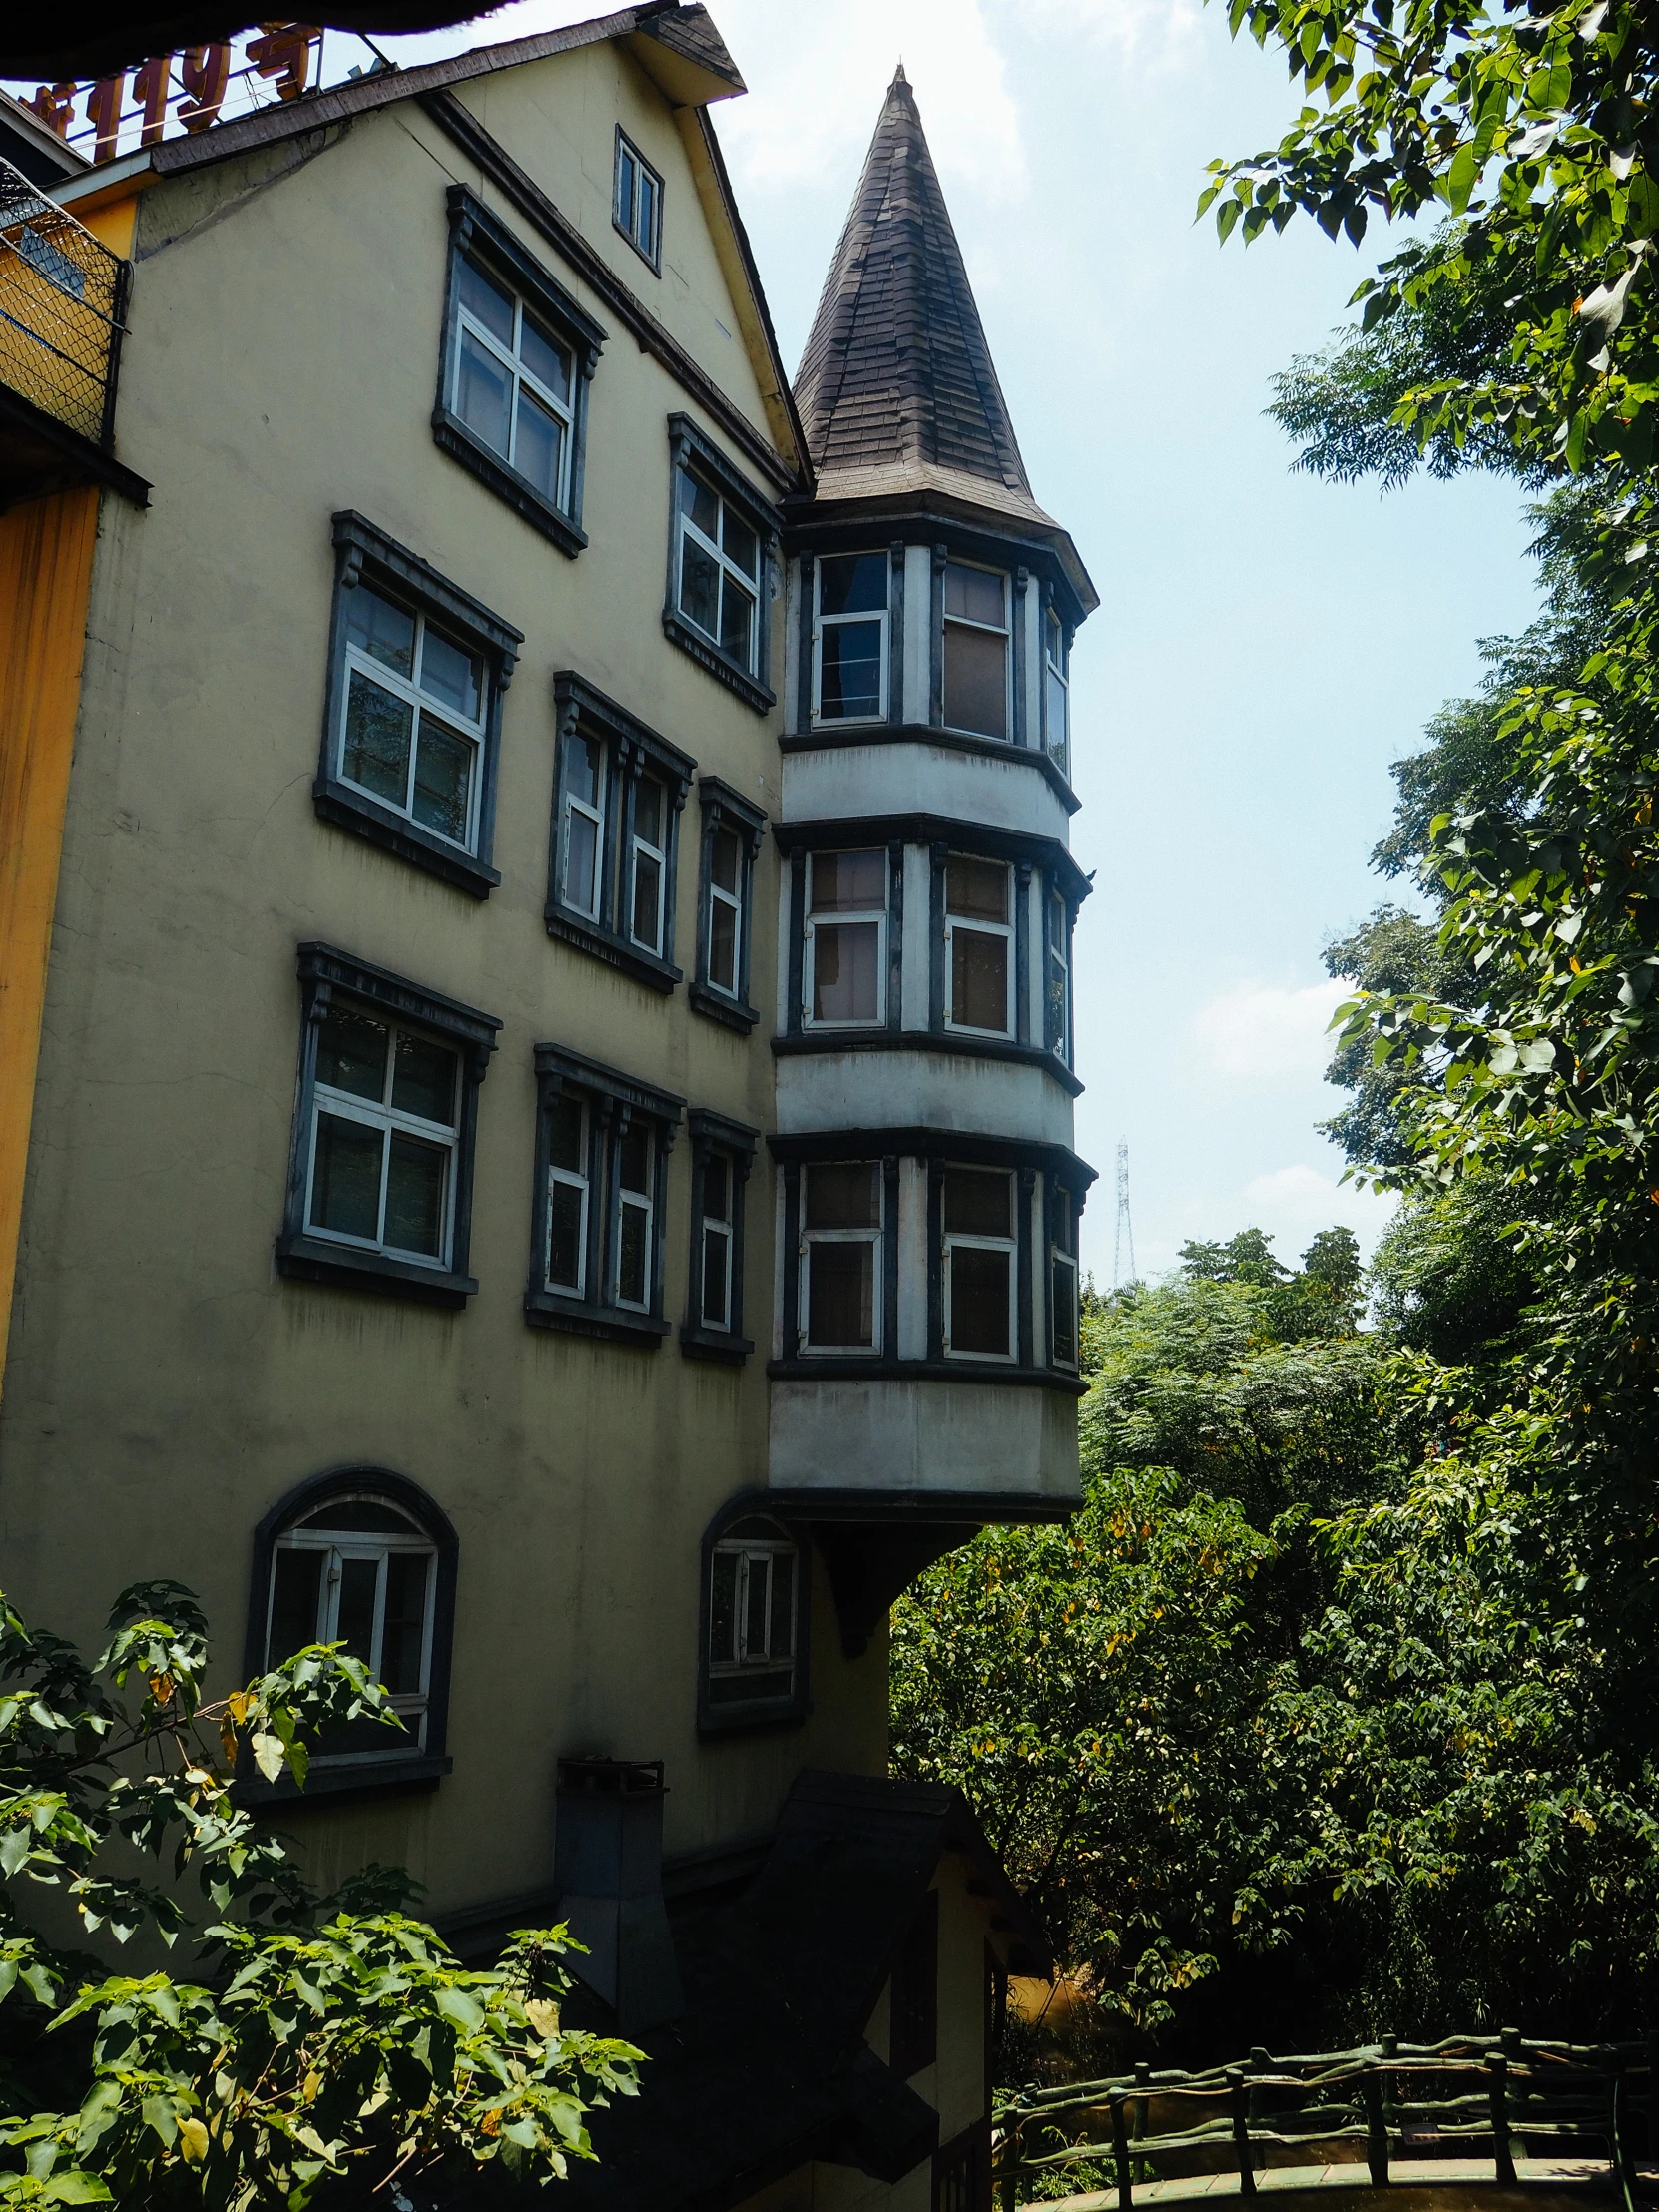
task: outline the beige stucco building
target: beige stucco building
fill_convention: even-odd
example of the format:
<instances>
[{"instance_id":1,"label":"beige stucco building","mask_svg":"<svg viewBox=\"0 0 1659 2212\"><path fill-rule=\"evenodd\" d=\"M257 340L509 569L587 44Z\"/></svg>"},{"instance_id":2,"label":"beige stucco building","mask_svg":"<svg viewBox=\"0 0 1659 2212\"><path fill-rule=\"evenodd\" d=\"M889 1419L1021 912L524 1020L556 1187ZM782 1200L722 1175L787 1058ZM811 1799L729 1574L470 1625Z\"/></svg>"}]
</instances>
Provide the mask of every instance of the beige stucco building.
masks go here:
<instances>
[{"instance_id":1,"label":"beige stucco building","mask_svg":"<svg viewBox=\"0 0 1659 2212\"><path fill-rule=\"evenodd\" d=\"M990 1519L1060 1517L1076 1499L1076 1223L1091 1173L1072 1151L1071 921L1087 887L1070 856L1069 644L1095 598L1069 539L1032 497L907 84L894 81L792 393L708 114L743 83L704 9L660 3L412 71L365 77L84 165L13 107L0 134L39 186L0 281L46 287L120 337L96 420L0 359L0 571L7 577L0 1185L0 1562L28 1617L90 1642L124 1583L172 1574L204 1598L229 1675L317 1638L345 1638L383 1673L407 1732L323 1746L304 1793L266 1793L324 1881L366 1858L407 1864L457 1945L477 1951L533 1915L569 1915L592 1945L590 2001L652 2052L644 2098L597 2131L604 2164L569 2186L623 2206L988 2204L986 2034L1000 1976L1041 1964L1041 1943L959 1800L886 1780L886 1606L917 1568Z\"/></svg>"}]
</instances>

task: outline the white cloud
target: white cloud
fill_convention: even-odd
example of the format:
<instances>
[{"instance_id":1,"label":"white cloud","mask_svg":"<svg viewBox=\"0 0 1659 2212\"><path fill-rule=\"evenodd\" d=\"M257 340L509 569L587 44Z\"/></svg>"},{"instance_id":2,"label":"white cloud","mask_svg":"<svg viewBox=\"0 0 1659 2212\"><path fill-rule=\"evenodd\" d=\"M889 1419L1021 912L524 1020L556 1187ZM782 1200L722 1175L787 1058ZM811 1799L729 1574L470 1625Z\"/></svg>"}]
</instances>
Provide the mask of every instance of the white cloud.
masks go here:
<instances>
[{"instance_id":1,"label":"white cloud","mask_svg":"<svg viewBox=\"0 0 1659 2212\"><path fill-rule=\"evenodd\" d=\"M1238 1079L1279 1085L1303 1083L1321 1078L1331 1055L1332 1041L1327 1032L1332 1013L1352 992L1352 985L1335 979L1298 989L1247 979L1202 1008L1194 1019L1194 1033L1219 1073Z\"/></svg>"},{"instance_id":2,"label":"white cloud","mask_svg":"<svg viewBox=\"0 0 1659 2212\"><path fill-rule=\"evenodd\" d=\"M1243 1219L1274 1237L1277 1256L1292 1265L1318 1231L1340 1224L1353 1228L1367 1258L1393 1211L1397 1201L1390 1195L1362 1190L1308 1164L1297 1163L1254 1177L1242 1192Z\"/></svg>"}]
</instances>

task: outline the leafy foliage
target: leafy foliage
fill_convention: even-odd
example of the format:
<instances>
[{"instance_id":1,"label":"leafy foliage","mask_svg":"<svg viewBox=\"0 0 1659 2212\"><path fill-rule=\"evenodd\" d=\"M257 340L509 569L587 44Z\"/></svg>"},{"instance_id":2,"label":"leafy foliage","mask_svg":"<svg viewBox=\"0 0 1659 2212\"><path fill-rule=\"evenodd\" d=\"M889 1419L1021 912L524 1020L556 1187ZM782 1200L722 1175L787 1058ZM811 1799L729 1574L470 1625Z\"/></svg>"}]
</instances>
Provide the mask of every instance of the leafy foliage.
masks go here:
<instances>
[{"instance_id":1,"label":"leafy foliage","mask_svg":"<svg viewBox=\"0 0 1659 2212\"><path fill-rule=\"evenodd\" d=\"M278 1836L256 1823L232 1791L239 1766L302 1783L316 1737L349 1720L398 1725L382 1687L340 1646L312 1646L229 1697L206 1702L207 1624L191 1592L168 1581L128 1589L111 1612L111 1643L91 1666L66 1641L31 1629L0 1599L0 2207L106 2202L224 2208L346 2206L414 2174L489 2167L546 2182L590 2151L583 2111L637 2085L632 2047L560 2028L562 1930L519 1933L493 1971L465 1970L431 1930L401 1911L411 1885L396 1871L371 1867L330 1900L309 1890ZM122 1975L52 1944L25 1920L22 1901L33 1885L63 1894L87 1931L125 1942L145 1928L167 1944L197 1933L211 1973L195 1982L161 1971ZM211 1926L191 1932L184 1903L194 1885L213 1913ZM156 1861L158 1880L119 1870L137 1855Z\"/></svg>"}]
</instances>

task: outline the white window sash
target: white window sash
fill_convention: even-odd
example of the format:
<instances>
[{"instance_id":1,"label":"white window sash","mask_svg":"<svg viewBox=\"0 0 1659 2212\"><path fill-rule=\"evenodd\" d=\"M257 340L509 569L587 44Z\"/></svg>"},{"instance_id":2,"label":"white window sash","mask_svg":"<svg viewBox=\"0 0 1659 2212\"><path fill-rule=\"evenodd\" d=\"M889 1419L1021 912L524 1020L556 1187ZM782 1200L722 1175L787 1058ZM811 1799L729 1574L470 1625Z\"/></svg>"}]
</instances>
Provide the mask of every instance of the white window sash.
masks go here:
<instances>
[{"instance_id":1,"label":"white window sash","mask_svg":"<svg viewBox=\"0 0 1659 2212\"><path fill-rule=\"evenodd\" d=\"M878 1228L809 1229L802 1234L798 1299L798 1338L800 1351L827 1358L869 1358L880 1354L882 1347L883 1302L881 1252L883 1230ZM815 1345L810 1338L812 1252L818 1245L865 1243L872 1248L871 1271L871 1341L866 1345Z\"/></svg>"},{"instance_id":2,"label":"white window sash","mask_svg":"<svg viewBox=\"0 0 1659 2212\"><path fill-rule=\"evenodd\" d=\"M709 886L710 902L708 933L709 957L708 983L711 988L736 1001L739 995L742 972L744 905L742 894L727 891L714 881L711 873ZM732 981L728 984L717 979L713 970L714 910L717 905L728 907L734 916ZM740 856L740 881L742 861Z\"/></svg>"},{"instance_id":3,"label":"white window sash","mask_svg":"<svg viewBox=\"0 0 1659 2212\"><path fill-rule=\"evenodd\" d=\"M943 1241L943 1337L945 1358L1014 1362L1017 1358L1017 1334L1018 1280L1017 1239L988 1237L961 1232L946 1232ZM1007 1336L1008 1349L1004 1353L956 1352L952 1350L952 1255L957 1249L999 1252L1009 1256Z\"/></svg>"},{"instance_id":4,"label":"white window sash","mask_svg":"<svg viewBox=\"0 0 1659 2212\"><path fill-rule=\"evenodd\" d=\"M313 1081L305 1205L305 1233L348 1248L381 1253L440 1270L448 1269L452 1243L459 1128L455 1125L436 1124L390 1106L340 1091L317 1080ZM440 1255L419 1254L387 1243L384 1234L386 1197L391 1151L389 1141L382 1146L377 1218L380 1232L374 1240L364 1239L316 1223L313 1217L319 1116L324 1112L391 1134L407 1133L447 1154ZM387 1091L395 1079L395 1048L399 1030L388 1026Z\"/></svg>"},{"instance_id":5,"label":"white window sash","mask_svg":"<svg viewBox=\"0 0 1659 2212\"><path fill-rule=\"evenodd\" d=\"M713 1557L736 1557L734 1640L738 1656L733 1659L708 1661L710 1674L727 1680L762 1668L772 1672L790 1668L792 1676L798 1663L800 1585L797 1548L785 1541L750 1540L742 1543L716 1544ZM748 1646L749 1588L752 1563L763 1559L769 1561L774 1577L782 1564L790 1570L789 1650L780 1653L771 1650L773 1590L769 1587L766 1620L767 1649L752 1653Z\"/></svg>"},{"instance_id":6,"label":"white window sash","mask_svg":"<svg viewBox=\"0 0 1659 2212\"><path fill-rule=\"evenodd\" d=\"M886 931L887 909L830 911L809 916L806 931L806 955L804 963L803 1023L806 1028L820 1030L866 1030L883 1026L886 1019ZM867 1019L838 1021L816 1017L813 1010L816 934L818 925L831 927L872 923L877 924L876 973L876 1011Z\"/></svg>"},{"instance_id":7,"label":"white window sash","mask_svg":"<svg viewBox=\"0 0 1659 2212\"><path fill-rule=\"evenodd\" d=\"M507 464L517 469L518 387L522 383L564 428L556 502L561 507L567 504L572 457L574 407L558 398L522 361L519 351L522 341L524 300L514 293L513 351L509 351L462 303L456 301L457 331L452 372L451 407L458 401L460 370L460 332L465 329L505 367L514 385L509 410ZM556 335L556 340L571 358L573 389L579 370L571 347Z\"/></svg>"},{"instance_id":8,"label":"white window sash","mask_svg":"<svg viewBox=\"0 0 1659 2212\"><path fill-rule=\"evenodd\" d=\"M684 581L684 542L689 537L719 563L723 578L730 577L749 600L749 632L748 649L742 665L748 673L754 672L759 611L760 575L752 577L728 556L720 545L699 527L688 512L680 508L682 535L679 565L678 600L680 614L689 622L693 619L685 610ZM714 492L704 478L696 478L716 497L718 523L722 528L729 503L724 494ZM756 530L758 568L765 563L761 532ZM724 651L717 629L711 636L718 649Z\"/></svg>"},{"instance_id":9,"label":"white window sash","mask_svg":"<svg viewBox=\"0 0 1659 2212\"><path fill-rule=\"evenodd\" d=\"M730 1333L732 1326L732 1277L733 1235L731 1221L706 1215L703 1220L703 1245L700 1254L699 1298L702 1327ZM707 1281L707 1263L708 1241L712 1234L722 1245L722 1278L723 1292L722 1309L718 1318L711 1316L703 1302Z\"/></svg>"},{"instance_id":10,"label":"white window sash","mask_svg":"<svg viewBox=\"0 0 1659 2212\"><path fill-rule=\"evenodd\" d=\"M977 1035L1003 1037L1012 1036L1014 1029L1014 1004L1016 985L1014 951L1014 927L1012 923L998 923L967 916L956 916L946 912L945 932L946 1027ZM958 927L969 932L1002 937L1006 945L1004 1021L999 1028L987 1029L960 1020L954 1012L954 969L953 952L954 936Z\"/></svg>"},{"instance_id":11,"label":"white window sash","mask_svg":"<svg viewBox=\"0 0 1659 2212\"><path fill-rule=\"evenodd\" d=\"M815 574L815 615L813 645L813 683L811 711L814 722L829 721L837 727L867 722L884 721L888 713L889 658L889 614L886 608L838 615L824 615L816 611L820 588L819 577ZM828 630L874 621L880 625L878 704L874 712L868 716L825 715L822 704L823 648L825 634Z\"/></svg>"},{"instance_id":12,"label":"white window sash","mask_svg":"<svg viewBox=\"0 0 1659 2212\"><path fill-rule=\"evenodd\" d=\"M427 712L453 732L471 741L473 752L465 838L456 840L422 823L415 826L424 832L469 853L476 848L482 780L480 772L488 719L490 675L486 666L481 687L481 714L475 719L462 714L420 688L418 678L423 662L427 624L424 615L416 612L415 680L406 679L352 643L347 645L345 659L346 673L339 700L334 771L344 784L413 821L414 790L420 741L419 717ZM408 768L403 801L394 803L354 782L346 773L345 756L351 673L358 672L414 711Z\"/></svg>"},{"instance_id":13,"label":"white window sash","mask_svg":"<svg viewBox=\"0 0 1659 2212\"><path fill-rule=\"evenodd\" d=\"M367 1532L355 1539L349 1531L300 1530L287 1530L277 1539L274 1551L311 1551L326 1555L316 1642L336 1641L342 1563L347 1560L374 1560L378 1566L371 1644L371 1669L378 1677L384 1658L384 1614L392 1553L419 1554L428 1560L422 1621L419 1688L414 1692L388 1693L388 1703L404 1722L415 1748L423 1749L426 1717L429 1709L438 1555L430 1540L411 1529L409 1534ZM410 1742L388 1733L386 1749L314 1755L325 1765L382 1759L411 1751ZM275 1558L268 1586L266 1649L269 1655L276 1586Z\"/></svg>"},{"instance_id":14,"label":"white window sash","mask_svg":"<svg viewBox=\"0 0 1659 2212\"><path fill-rule=\"evenodd\" d=\"M559 900L573 912L591 920L597 920L603 902L605 861L605 818L609 779L609 763L606 747L599 745L601 803L596 807L571 793L565 773L562 746L560 770L563 787L563 807L559 882ZM594 826L595 839L593 894L591 905L583 906L570 894L570 823L573 814L582 816Z\"/></svg>"},{"instance_id":15,"label":"white window sash","mask_svg":"<svg viewBox=\"0 0 1659 2212\"><path fill-rule=\"evenodd\" d=\"M619 1184L612 1272L616 1307L629 1311L650 1313L655 1271L654 1222L654 1201L649 1195L622 1189ZM644 1294L641 1300L626 1299L622 1296L621 1267L623 1216L630 1208L644 1216L645 1241ZM656 1165L654 1145L648 1174L654 1177Z\"/></svg>"},{"instance_id":16,"label":"white window sash","mask_svg":"<svg viewBox=\"0 0 1659 2212\"><path fill-rule=\"evenodd\" d=\"M585 1296L590 1194L589 1178L572 1171L550 1166L548 1173L549 1201L547 1256L544 1262L544 1282L549 1291L578 1298ZM579 1195L579 1218L576 1278L574 1286L554 1281L551 1271L552 1197L554 1186L576 1189ZM584 1110L582 1147L586 1148L586 1115Z\"/></svg>"},{"instance_id":17,"label":"white window sash","mask_svg":"<svg viewBox=\"0 0 1659 2212\"><path fill-rule=\"evenodd\" d=\"M663 948L667 878L667 849L653 844L636 830L632 837L633 858L630 873L628 916L630 941L660 957ZM634 930L635 898L639 859L642 854L658 863L655 939L640 938ZM663 805L666 813L669 803L667 789L663 788Z\"/></svg>"}]
</instances>

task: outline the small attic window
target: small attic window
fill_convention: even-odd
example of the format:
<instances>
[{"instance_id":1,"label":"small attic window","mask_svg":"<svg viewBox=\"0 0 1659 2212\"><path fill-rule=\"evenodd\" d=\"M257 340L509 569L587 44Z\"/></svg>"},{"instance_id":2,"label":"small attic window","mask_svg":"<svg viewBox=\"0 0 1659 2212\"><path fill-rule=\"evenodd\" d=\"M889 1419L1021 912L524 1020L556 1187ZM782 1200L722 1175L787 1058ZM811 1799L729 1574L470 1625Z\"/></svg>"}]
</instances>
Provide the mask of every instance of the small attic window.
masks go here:
<instances>
[{"instance_id":1,"label":"small attic window","mask_svg":"<svg viewBox=\"0 0 1659 2212\"><path fill-rule=\"evenodd\" d=\"M653 270L660 276L663 181L619 127L616 135L613 215L615 224Z\"/></svg>"}]
</instances>

